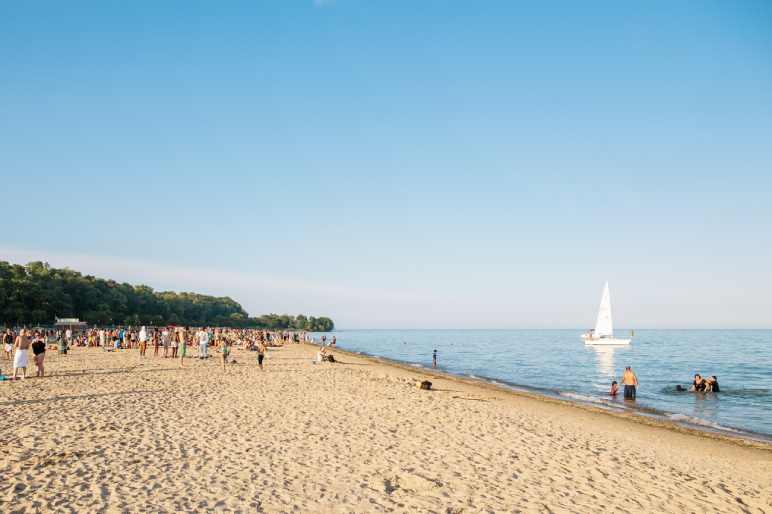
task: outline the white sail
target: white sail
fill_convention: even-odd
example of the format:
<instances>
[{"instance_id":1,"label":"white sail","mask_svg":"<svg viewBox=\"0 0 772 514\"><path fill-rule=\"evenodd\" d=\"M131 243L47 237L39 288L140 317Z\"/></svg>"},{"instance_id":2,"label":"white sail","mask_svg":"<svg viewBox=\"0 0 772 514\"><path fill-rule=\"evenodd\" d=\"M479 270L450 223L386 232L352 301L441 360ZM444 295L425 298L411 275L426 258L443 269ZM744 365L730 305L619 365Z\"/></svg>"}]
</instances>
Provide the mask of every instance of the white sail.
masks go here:
<instances>
[{"instance_id":1,"label":"white sail","mask_svg":"<svg viewBox=\"0 0 772 514\"><path fill-rule=\"evenodd\" d=\"M607 337L613 337L613 327L610 297L608 282L606 282L604 286L603 292L593 336L594 338Z\"/></svg>"}]
</instances>

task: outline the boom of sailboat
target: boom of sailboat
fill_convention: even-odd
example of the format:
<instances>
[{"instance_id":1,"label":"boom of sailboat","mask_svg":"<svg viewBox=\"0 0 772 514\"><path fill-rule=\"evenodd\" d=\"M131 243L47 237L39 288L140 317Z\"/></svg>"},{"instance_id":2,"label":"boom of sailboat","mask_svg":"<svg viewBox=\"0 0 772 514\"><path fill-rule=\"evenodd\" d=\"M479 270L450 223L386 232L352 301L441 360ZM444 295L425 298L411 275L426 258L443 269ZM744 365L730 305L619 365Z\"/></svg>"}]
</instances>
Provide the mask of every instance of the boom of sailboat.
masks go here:
<instances>
[{"instance_id":1,"label":"boom of sailboat","mask_svg":"<svg viewBox=\"0 0 772 514\"><path fill-rule=\"evenodd\" d=\"M594 330L585 333L581 336L586 345L629 345L632 339L619 339L614 337L610 295L608 281L604 286L596 324Z\"/></svg>"}]
</instances>

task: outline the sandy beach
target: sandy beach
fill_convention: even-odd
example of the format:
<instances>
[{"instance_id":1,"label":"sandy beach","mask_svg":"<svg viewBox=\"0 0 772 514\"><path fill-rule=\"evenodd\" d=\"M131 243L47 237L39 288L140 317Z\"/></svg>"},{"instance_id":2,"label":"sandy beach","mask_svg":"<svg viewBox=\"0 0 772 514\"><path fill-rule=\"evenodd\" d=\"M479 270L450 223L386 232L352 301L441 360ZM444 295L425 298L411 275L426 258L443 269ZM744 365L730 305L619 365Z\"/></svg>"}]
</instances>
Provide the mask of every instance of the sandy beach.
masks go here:
<instances>
[{"instance_id":1,"label":"sandy beach","mask_svg":"<svg viewBox=\"0 0 772 514\"><path fill-rule=\"evenodd\" d=\"M264 373L257 368L253 353L238 350L223 376L218 355L206 361L188 359L183 369L176 360L148 357L142 362L136 350L105 353L101 349L76 348L66 357L47 352L47 378L0 383L0 512L426 512L447 513L498 512L772 512L772 448L761 444L756 447L642 423L569 405L532 398L458 380L431 377L435 391L421 391L414 386L423 373L364 358L338 353L342 363L312 365L315 348L305 344L269 350Z\"/></svg>"}]
</instances>

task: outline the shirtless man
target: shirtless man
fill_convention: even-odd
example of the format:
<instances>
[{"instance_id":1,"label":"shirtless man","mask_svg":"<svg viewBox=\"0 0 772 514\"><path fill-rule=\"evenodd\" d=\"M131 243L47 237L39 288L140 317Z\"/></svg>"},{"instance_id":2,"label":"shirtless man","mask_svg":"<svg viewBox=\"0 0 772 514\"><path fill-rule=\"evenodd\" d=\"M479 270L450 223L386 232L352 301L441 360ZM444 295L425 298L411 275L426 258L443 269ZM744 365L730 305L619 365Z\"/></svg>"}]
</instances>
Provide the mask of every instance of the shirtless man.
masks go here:
<instances>
[{"instance_id":1,"label":"shirtless man","mask_svg":"<svg viewBox=\"0 0 772 514\"><path fill-rule=\"evenodd\" d=\"M15 350L13 365L13 378L17 378L17 372L19 369L23 369L23 374L22 379L27 378L28 355L31 342L26 329L22 329L16 339L14 346Z\"/></svg>"},{"instance_id":2,"label":"shirtless man","mask_svg":"<svg viewBox=\"0 0 772 514\"><path fill-rule=\"evenodd\" d=\"M624 398L634 400L636 397L636 389L638 385L638 380L636 375L632 370L630 366L627 366L623 374L621 381L624 387Z\"/></svg>"}]
</instances>

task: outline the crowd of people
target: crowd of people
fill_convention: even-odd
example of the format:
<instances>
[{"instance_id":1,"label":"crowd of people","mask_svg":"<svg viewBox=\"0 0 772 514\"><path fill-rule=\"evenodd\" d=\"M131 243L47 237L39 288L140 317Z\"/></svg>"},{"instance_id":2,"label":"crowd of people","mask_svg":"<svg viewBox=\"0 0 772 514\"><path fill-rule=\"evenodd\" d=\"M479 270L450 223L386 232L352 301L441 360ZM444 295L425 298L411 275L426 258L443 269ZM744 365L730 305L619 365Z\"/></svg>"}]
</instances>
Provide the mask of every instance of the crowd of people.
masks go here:
<instances>
[{"instance_id":1,"label":"crowd of people","mask_svg":"<svg viewBox=\"0 0 772 514\"><path fill-rule=\"evenodd\" d=\"M140 359L148 358L148 350L152 348L152 357L179 359L179 366L184 366L185 358L209 359L211 350L219 353L222 367L232 361L232 349L237 348L256 352L257 365L262 369L267 348L281 346L291 343L314 342L305 331L274 331L255 329L242 329L211 327L187 327L177 326L155 327L133 327L92 328L84 331L74 331L70 329L56 330L7 329L1 333L4 359L12 364L11 379L16 379L21 372L21 379L28 377L29 352L32 351L37 376L45 376L44 362L46 350L56 351L59 355L66 355L72 347L86 347L101 348L106 352L138 349ZM324 337L322 346L326 346L326 337ZM188 354L195 349L197 354Z\"/></svg>"}]
</instances>

